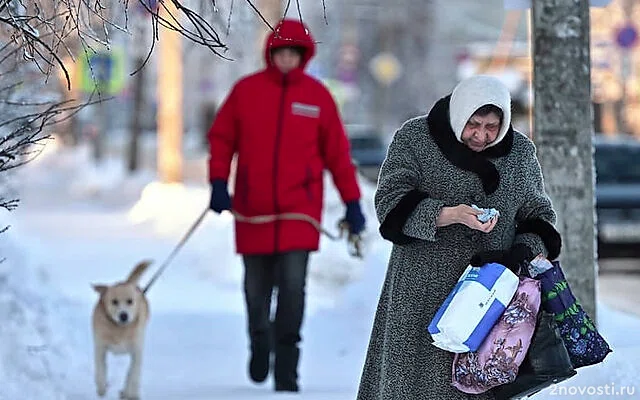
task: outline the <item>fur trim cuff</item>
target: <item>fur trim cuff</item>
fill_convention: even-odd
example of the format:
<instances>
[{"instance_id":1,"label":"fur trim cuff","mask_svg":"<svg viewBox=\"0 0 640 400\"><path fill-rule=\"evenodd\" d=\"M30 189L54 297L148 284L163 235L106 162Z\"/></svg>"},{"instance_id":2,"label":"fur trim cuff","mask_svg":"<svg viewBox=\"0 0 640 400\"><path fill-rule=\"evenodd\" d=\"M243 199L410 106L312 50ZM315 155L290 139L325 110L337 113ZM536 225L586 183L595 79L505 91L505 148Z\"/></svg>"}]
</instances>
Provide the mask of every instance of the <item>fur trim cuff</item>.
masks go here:
<instances>
[{"instance_id":1,"label":"fur trim cuff","mask_svg":"<svg viewBox=\"0 0 640 400\"><path fill-rule=\"evenodd\" d=\"M421 201L427 198L426 194L418 190L412 190L406 194L388 214L380 226L379 230L381 235L384 239L388 240L397 245L405 245L410 243L415 240L415 239L403 233L403 229L408 219Z\"/></svg>"},{"instance_id":2,"label":"fur trim cuff","mask_svg":"<svg viewBox=\"0 0 640 400\"><path fill-rule=\"evenodd\" d=\"M519 223L516 229L516 234L532 233L538 235L543 242L548 254L547 259L552 260L557 259L561 252L562 240L559 233L552 224L539 218L537 219L526 220Z\"/></svg>"}]
</instances>

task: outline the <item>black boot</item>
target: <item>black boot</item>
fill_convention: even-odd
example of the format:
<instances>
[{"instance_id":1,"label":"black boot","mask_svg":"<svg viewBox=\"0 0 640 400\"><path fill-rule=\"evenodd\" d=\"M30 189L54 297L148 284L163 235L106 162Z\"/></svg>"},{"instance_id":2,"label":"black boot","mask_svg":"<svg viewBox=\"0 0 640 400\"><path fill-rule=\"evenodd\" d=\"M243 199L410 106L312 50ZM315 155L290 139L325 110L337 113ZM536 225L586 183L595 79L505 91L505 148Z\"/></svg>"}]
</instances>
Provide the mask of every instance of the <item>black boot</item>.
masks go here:
<instances>
[{"instance_id":1,"label":"black boot","mask_svg":"<svg viewBox=\"0 0 640 400\"><path fill-rule=\"evenodd\" d=\"M275 378L275 391L280 392L299 392L299 387L297 381L298 377L297 370L299 358L299 350L294 344L293 346L289 345L285 346L281 345L276 347L274 372Z\"/></svg>"},{"instance_id":2,"label":"black boot","mask_svg":"<svg viewBox=\"0 0 640 400\"><path fill-rule=\"evenodd\" d=\"M251 346L251 355L249 363L249 375L252 381L259 383L264 382L269 374L270 360L270 346L268 340L255 340Z\"/></svg>"}]
</instances>

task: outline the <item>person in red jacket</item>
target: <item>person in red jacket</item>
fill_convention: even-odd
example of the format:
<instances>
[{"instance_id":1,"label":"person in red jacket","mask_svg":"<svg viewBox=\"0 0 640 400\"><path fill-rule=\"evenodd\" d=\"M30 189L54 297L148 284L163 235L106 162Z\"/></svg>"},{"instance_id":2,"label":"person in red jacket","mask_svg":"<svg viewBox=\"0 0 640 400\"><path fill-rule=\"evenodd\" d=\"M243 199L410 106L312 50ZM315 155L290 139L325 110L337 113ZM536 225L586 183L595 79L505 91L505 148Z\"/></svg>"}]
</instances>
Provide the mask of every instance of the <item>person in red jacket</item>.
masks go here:
<instances>
[{"instance_id":1,"label":"person in red jacket","mask_svg":"<svg viewBox=\"0 0 640 400\"><path fill-rule=\"evenodd\" d=\"M209 176L212 187L210 208L218 213L229 209L245 217L274 216L284 213L303 213L321 222L323 202L323 171L328 169L346 207L345 219L351 234L360 234L366 224L360 205L360 192L347 138L337 107L329 91L317 80L305 73L304 69L315 52L315 43L306 26L297 20L283 19L267 39L265 50L266 68L242 79L235 84L221 108L208 134L210 146ZM309 253L319 249L319 232L310 222L295 220L279 220L257 224L235 220L236 252L243 256L244 272L244 291L248 316L248 330L250 345L249 375L254 382L264 382L270 371L270 355L274 353L274 370L275 391L297 392L300 332L303 319L307 270ZM227 186L232 158L235 154L237 161L233 201L229 195ZM269 319L273 287L278 287L275 321Z\"/></svg>"}]
</instances>

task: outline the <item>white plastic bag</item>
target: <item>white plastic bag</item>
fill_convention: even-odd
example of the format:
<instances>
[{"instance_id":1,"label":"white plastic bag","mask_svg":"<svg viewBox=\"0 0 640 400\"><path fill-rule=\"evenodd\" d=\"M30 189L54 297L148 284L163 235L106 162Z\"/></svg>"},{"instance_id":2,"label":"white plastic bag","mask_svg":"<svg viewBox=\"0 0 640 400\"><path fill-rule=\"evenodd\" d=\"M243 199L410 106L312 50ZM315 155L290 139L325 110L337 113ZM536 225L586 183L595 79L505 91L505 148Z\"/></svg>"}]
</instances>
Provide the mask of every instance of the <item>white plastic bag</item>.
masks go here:
<instances>
[{"instance_id":1,"label":"white plastic bag","mask_svg":"<svg viewBox=\"0 0 640 400\"><path fill-rule=\"evenodd\" d=\"M514 295L518 287L519 279L514 273L501 264L495 263L490 263L480 267L468 266L453 289L443 303L428 326L428 331L431 335L435 346L450 352L461 353L476 351L504 311Z\"/></svg>"}]
</instances>

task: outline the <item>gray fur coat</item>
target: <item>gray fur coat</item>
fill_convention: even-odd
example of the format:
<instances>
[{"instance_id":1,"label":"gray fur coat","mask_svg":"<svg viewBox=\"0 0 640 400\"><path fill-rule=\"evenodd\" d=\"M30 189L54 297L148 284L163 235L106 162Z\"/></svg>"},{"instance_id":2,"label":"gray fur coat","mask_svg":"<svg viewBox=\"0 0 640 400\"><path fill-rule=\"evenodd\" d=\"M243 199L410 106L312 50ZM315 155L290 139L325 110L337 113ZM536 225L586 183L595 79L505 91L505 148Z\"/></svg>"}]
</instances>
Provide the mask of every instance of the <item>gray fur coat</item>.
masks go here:
<instances>
[{"instance_id":1,"label":"gray fur coat","mask_svg":"<svg viewBox=\"0 0 640 400\"><path fill-rule=\"evenodd\" d=\"M438 101L428 115L409 120L396 132L380 172L375 201L382 236L394 243L374 322L357 400L425 400L492 399L492 394L470 395L460 392L451 385L453 355L432 345L427 325L475 254L481 251L510 249L516 243L525 244L535 255L542 253L553 259L560 253L561 239L554 227L555 213L544 189L542 173L535 152L535 146L527 137L511 128L500 143L477 154L456 140L448 120L449 96ZM500 216L494 230L489 233L483 233L458 224L437 228L435 222L441 207L475 203L480 207L493 207L499 210Z\"/></svg>"}]
</instances>

